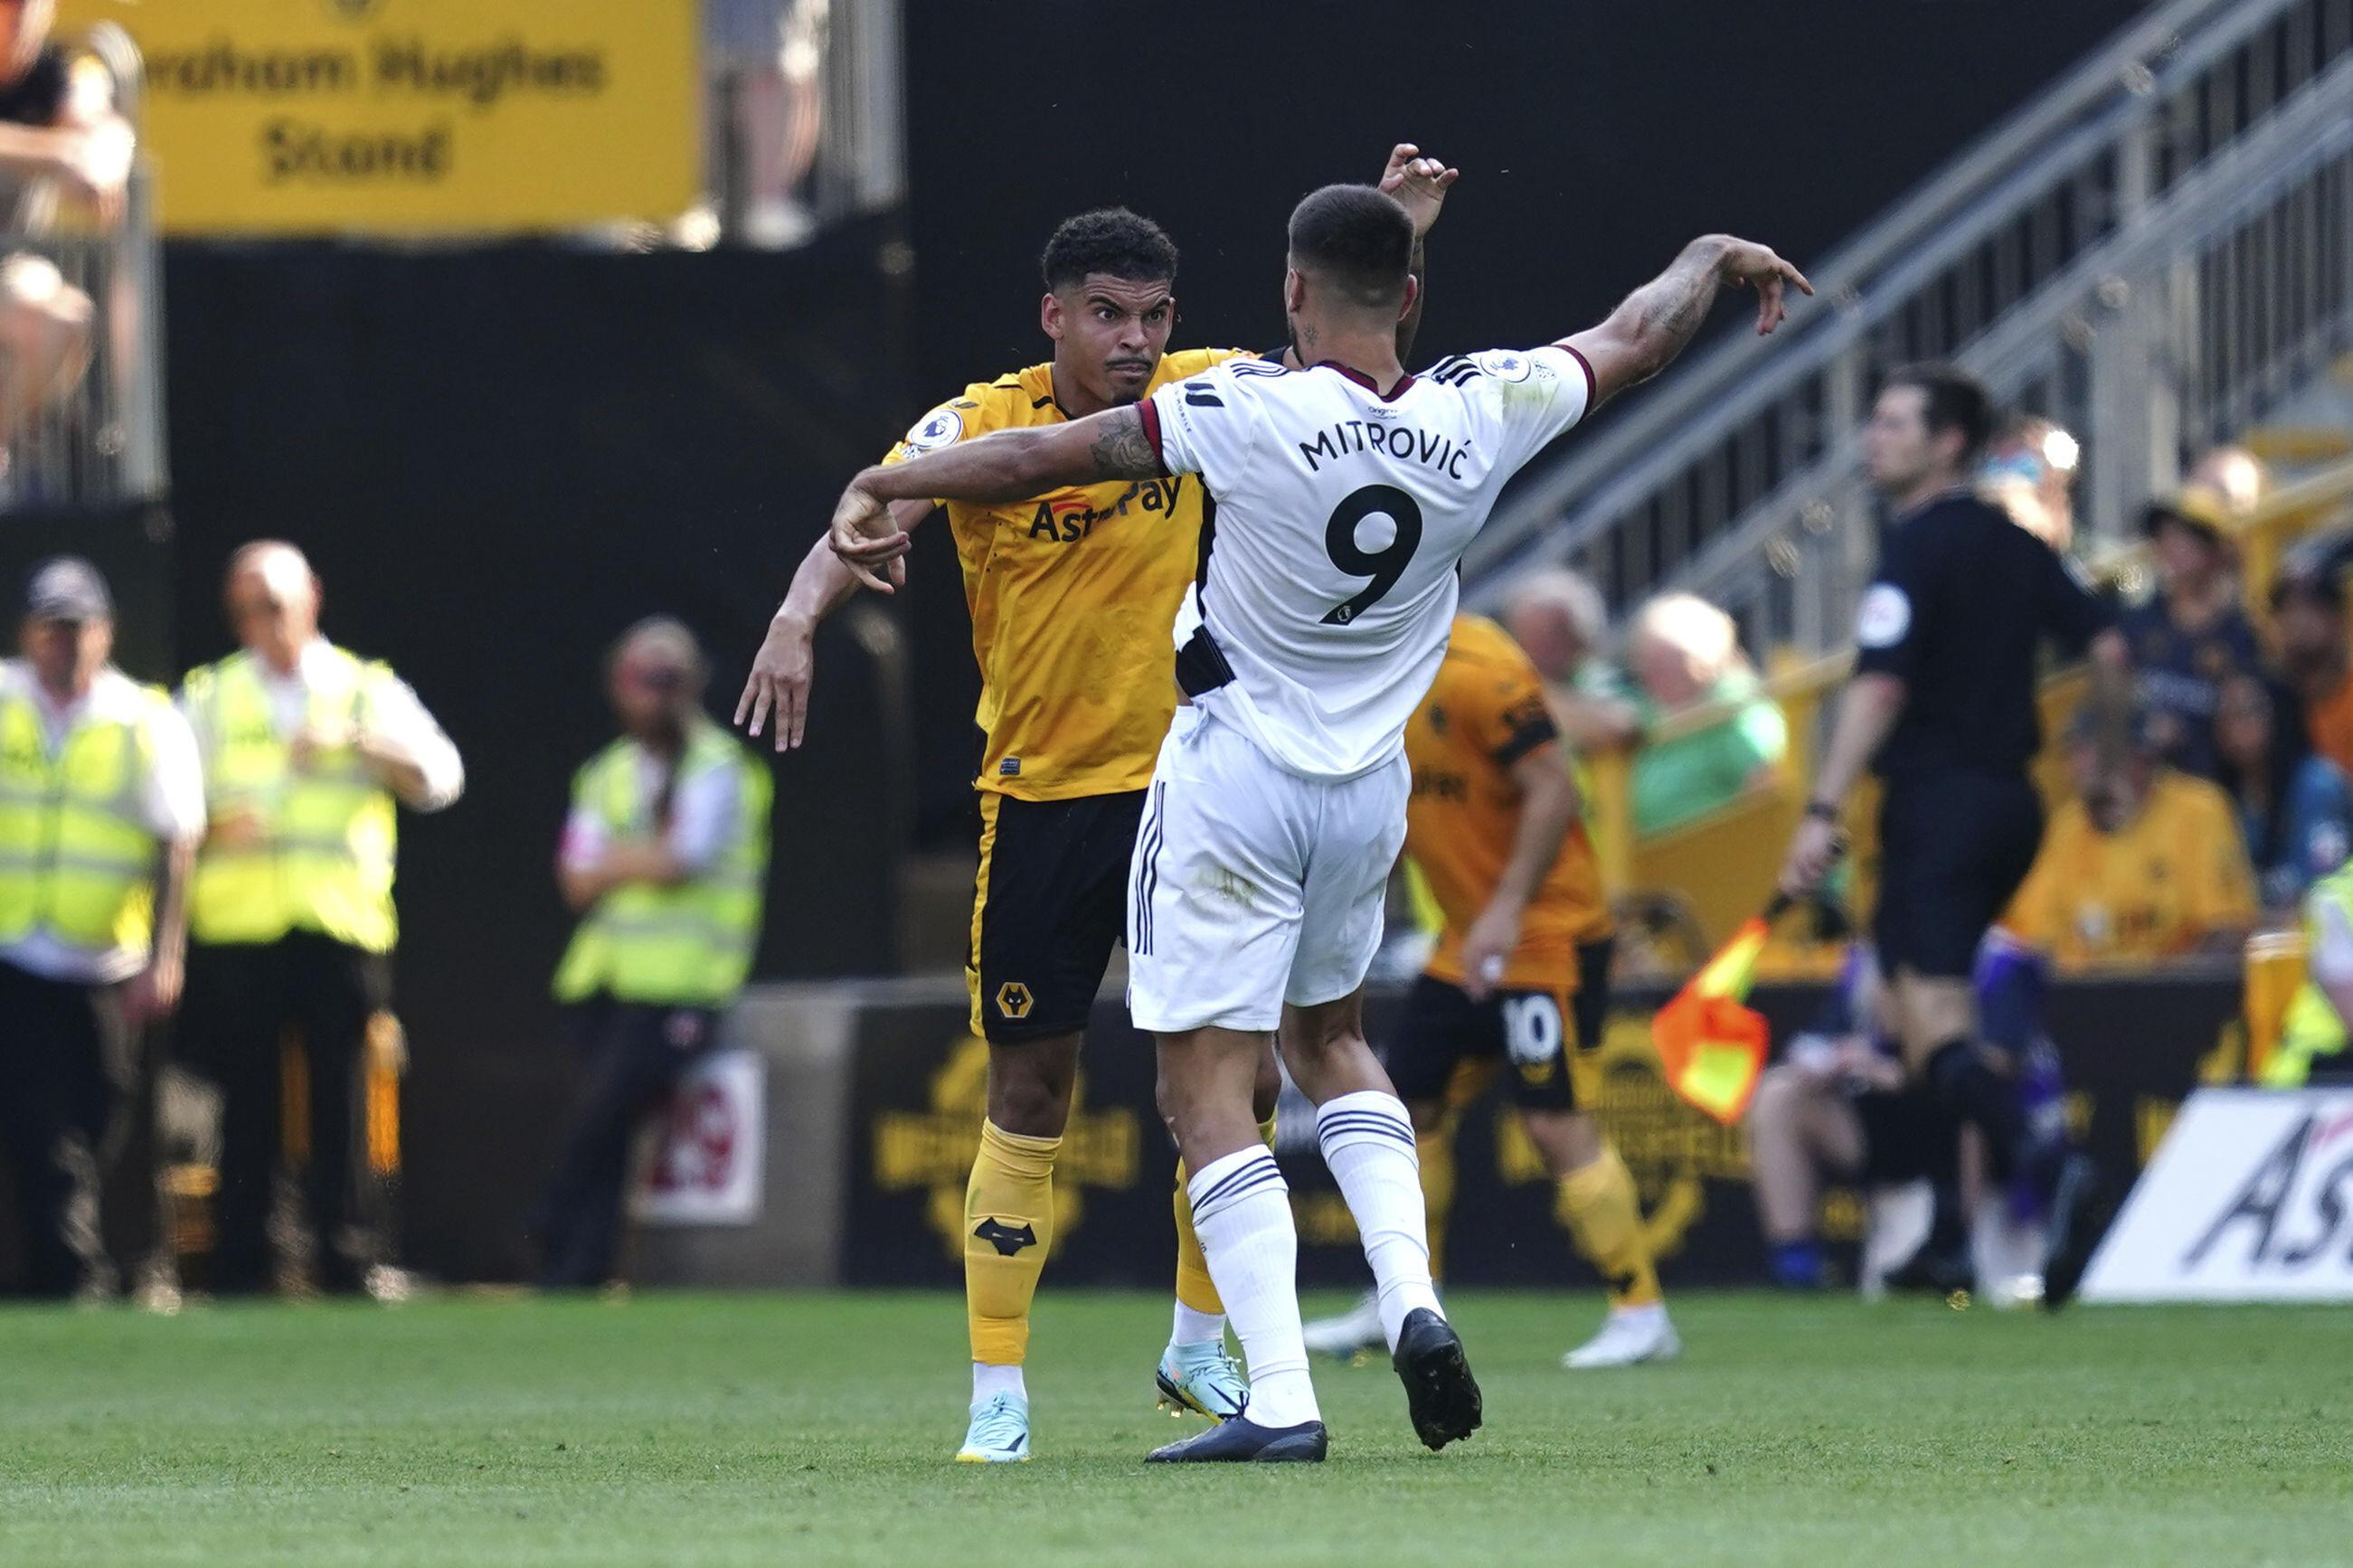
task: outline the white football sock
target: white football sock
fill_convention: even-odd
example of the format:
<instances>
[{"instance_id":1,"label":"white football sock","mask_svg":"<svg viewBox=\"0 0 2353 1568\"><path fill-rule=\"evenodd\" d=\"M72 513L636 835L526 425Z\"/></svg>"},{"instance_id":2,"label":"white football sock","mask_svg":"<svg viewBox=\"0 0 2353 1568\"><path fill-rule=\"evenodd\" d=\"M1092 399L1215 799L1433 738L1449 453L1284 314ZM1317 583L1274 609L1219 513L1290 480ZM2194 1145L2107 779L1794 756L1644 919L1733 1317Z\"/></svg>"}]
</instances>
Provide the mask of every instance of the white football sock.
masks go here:
<instances>
[{"instance_id":1,"label":"white football sock","mask_svg":"<svg viewBox=\"0 0 2353 1568\"><path fill-rule=\"evenodd\" d=\"M973 1366L973 1404L978 1405L1000 1393L1011 1394L1026 1400L1026 1386L1022 1365L996 1365L975 1362Z\"/></svg>"},{"instance_id":2,"label":"white football sock","mask_svg":"<svg viewBox=\"0 0 2353 1568\"><path fill-rule=\"evenodd\" d=\"M1318 1108L1318 1138L1324 1160L1342 1191L1359 1232L1365 1255L1374 1272L1384 1335L1393 1351L1405 1318L1418 1307L1441 1312L1430 1277L1424 1200L1418 1172L1418 1156L1410 1119L1402 1102L1391 1094L1367 1089L1336 1097Z\"/></svg>"},{"instance_id":3,"label":"white football sock","mask_svg":"<svg viewBox=\"0 0 2353 1568\"><path fill-rule=\"evenodd\" d=\"M1247 1360L1250 1386L1247 1416L1262 1426L1282 1427L1321 1418L1309 1373L1296 1295L1297 1238L1286 1185L1271 1151L1257 1143L1212 1162L1193 1174L1187 1187L1202 1250Z\"/></svg>"},{"instance_id":4,"label":"white football sock","mask_svg":"<svg viewBox=\"0 0 2353 1568\"><path fill-rule=\"evenodd\" d=\"M1190 1345L1213 1342L1223 1342L1226 1321L1225 1314L1202 1312L1188 1307L1181 1300L1175 1302L1171 1345Z\"/></svg>"}]
</instances>

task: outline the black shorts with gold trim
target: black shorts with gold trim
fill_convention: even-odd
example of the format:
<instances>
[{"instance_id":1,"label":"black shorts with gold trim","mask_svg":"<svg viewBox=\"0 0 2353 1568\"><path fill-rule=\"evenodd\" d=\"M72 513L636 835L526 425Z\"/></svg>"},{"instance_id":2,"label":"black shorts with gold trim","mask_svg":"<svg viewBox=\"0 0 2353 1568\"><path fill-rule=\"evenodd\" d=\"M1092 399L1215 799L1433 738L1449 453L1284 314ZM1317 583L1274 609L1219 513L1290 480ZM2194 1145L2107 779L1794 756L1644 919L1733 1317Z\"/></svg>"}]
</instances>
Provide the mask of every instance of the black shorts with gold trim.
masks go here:
<instances>
[{"instance_id":1,"label":"black shorts with gold trim","mask_svg":"<svg viewBox=\"0 0 2353 1568\"><path fill-rule=\"evenodd\" d=\"M1398 1096L1409 1103L1449 1099L1463 1066L1506 1069L1514 1102L1531 1110L1571 1110L1578 1106L1569 1061L1575 1050L1598 1047L1607 1020L1609 968L1615 941L1606 939L1577 949L1578 983L1575 990L1505 989L1476 1003L1459 986L1426 974L1418 978L1407 999L1401 1032L1387 1051L1387 1068Z\"/></svg>"},{"instance_id":2,"label":"black shorts with gold trim","mask_svg":"<svg viewBox=\"0 0 2353 1568\"><path fill-rule=\"evenodd\" d=\"M1083 1030L1114 946L1124 940L1128 872L1146 791L1038 802L983 791L976 889L966 973L973 1031L997 1045Z\"/></svg>"}]
</instances>

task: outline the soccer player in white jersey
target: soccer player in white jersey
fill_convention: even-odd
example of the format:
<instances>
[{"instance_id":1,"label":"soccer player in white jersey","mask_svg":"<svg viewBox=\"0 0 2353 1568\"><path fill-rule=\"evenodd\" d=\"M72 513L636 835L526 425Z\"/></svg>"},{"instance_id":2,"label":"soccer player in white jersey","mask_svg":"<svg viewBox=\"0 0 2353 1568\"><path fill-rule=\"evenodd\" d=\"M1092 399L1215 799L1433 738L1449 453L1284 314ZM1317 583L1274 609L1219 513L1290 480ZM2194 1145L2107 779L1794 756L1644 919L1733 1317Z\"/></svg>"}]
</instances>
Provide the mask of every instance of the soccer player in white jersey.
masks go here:
<instances>
[{"instance_id":1,"label":"soccer player in white jersey","mask_svg":"<svg viewBox=\"0 0 2353 1568\"><path fill-rule=\"evenodd\" d=\"M1198 578L1176 626L1175 676L1186 698L1159 754L1131 872L1129 1001L1136 1024L1158 1037L1160 1100L1185 1156L1199 1237L1250 1365L1251 1396L1244 1413L1150 1456L1155 1460L1321 1460L1327 1447L1302 1339L1295 1289L1296 1237L1284 1182L1250 1112L1254 1068L1270 1032L1318 1113L1319 1142L1360 1231L1415 1431L1434 1449L1480 1425L1481 1394L1431 1288L1412 1123L1363 1036L1360 991L1380 934L1384 885L1402 843L1409 781L1401 736L1442 658L1457 601L1456 563L1511 474L1609 395L1657 373L1691 340L1720 287L1757 286L1760 333L1779 324L1787 287L1811 288L1767 247L1718 235L1699 239L1598 326L1552 345L1454 359L1417 378L1398 364L1394 326L1412 300L1410 223L1395 200L1369 187L1334 185L1309 195L1292 215L1284 297L1303 370L1240 359L1085 420L987 437L859 475L843 496L833 522L833 548L870 586L902 583L906 542L886 508L922 496L989 501L1112 478L1196 473L1219 505Z\"/></svg>"}]
</instances>

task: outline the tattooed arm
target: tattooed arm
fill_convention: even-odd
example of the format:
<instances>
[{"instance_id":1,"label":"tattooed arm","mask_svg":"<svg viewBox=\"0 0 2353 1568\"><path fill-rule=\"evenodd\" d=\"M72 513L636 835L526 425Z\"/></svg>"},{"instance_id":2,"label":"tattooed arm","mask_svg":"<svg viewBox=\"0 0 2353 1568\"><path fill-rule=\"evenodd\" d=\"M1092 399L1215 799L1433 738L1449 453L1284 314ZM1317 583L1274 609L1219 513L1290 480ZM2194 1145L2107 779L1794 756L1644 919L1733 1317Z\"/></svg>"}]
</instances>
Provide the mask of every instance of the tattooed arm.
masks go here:
<instances>
[{"instance_id":1,"label":"tattooed arm","mask_svg":"<svg viewBox=\"0 0 2353 1568\"><path fill-rule=\"evenodd\" d=\"M1786 316L1785 290L1790 284L1810 296L1813 290L1801 273L1766 247L1728 236L1714 235L1693 240L1663 273L1628 296L1605 321L1563 342L1592 369L1595 405L1618 392L1656 375L1683 350L1704 321L1719 289L1756 284L1759 291L1758 334L1770 333Z\"/></svg>"},{"instance_id":2,"label":"tattooed arm","mask_svg":"<svg viewBox=\"0 0 2353 1568\"><path fill-rule=\"evenodd\" d=\"M1159 477L1165 472L1140 405L1124 405L1072 422L997 433L859 473L845 491L834 515L830 537L833 551L860 582L887 593L904 577L902 562L910 540L892 517L889 502L923 499L992 503L1018 500L1065 487ZM889 582L876 573L887 565Z\"/></svg>"}]
</instances>

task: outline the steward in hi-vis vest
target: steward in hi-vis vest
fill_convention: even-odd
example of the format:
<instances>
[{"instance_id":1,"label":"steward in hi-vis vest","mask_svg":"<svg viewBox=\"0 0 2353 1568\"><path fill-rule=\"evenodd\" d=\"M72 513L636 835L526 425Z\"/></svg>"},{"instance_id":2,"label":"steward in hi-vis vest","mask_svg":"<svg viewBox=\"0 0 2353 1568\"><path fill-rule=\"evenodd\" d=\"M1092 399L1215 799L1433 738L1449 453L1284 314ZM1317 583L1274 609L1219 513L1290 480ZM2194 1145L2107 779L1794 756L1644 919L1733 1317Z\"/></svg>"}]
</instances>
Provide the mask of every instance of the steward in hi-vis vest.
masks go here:
<instances>
[{"instance_id":1,"label":"steward in hi-vis vest","mask_svg":"<svg viewBox=\"0 0 2353 1568\"><path fill-rule=\"evenodd\" d=\"M708 666L691 633L678 621L660 616L638 623L617 644L609 661L610 697L625 732L578 770L556 869L564 895L582 919L553 983L556 999L571 1005L590 1083L533 1227L543 1256L542 1283L552 1288L600 1286L611 1277L631 1141L641 1118L666 1097L686 1067L713 1042L720 1013L743 987L758 938L768 857L771 786L765 767L701 709Z\"/></svg>"},{"instance_id":2,"label":"steward in hi-vis vest","mask_svg":"<svg viewBox=\"0 0 2353 1568\"><path fill-rule=\"evenodd\" d=\"M2316 1063L2325 1073L2344 1071L2348 1027L2330 992L2342 995L2353 975L2353 863L2316 881L2306 897L2307 977L2288 1005L2279 1044L2263 1066L2260 1081L2267 1088L2302 1088L2308 1080Z\"/></svg>"},{"instance_id":3,"label":"steward in hi-vis vest","mask_svg":"<svg viewBox=\"0 0 2353 1568\"><path fill-rule=\"evenodd\" d=\"M111 667L112 606L103 578L85 560L60 556L36 570L26 597L19 658L0 661L0 1135L20 1216L28 1289L37 1295L99 1298L112 1292L118 1273L103 1247L97 1215L111 1162L150 1158L151 1142L130 1134L143 1080L141 1027L175 1006L181 989L186 885L204 813L195 753L185 726L163 691L137 684ZM159 1240L151 1198L133 1228ZM122 1187L153 1194L152 1180Z\"/></svg>"},{"instance_id":4,"label":"steward in hi-vis vest","mask_svg":"<svg viewBox=\"0 0 2353 1568\"><path fill-rule=\"evenodd\" d=\"M286 1093L302 1099L308 1136L297 1153L322 1289L341 1294L388 1284L377 1242L385 1220L361 1175L361 1089L371 1051L385 1064L371 1099L366 1158L376 1170L396 1169L396 1110L388 1103L400 1040L390 1013L390 958L398 936L393 897L397 805L435 812L457 800L465 779L456 747L392 669L328 643L318 633L321 589L306 560L290 544L259 541L232 557L225 597L240 651L189 673L178 699L202 758L206 826L192 886L188 1050L221 1087L223 1104L214 1286L224 1294L264 1290L275 1278L266 1232L280 1159ZM282 1058L281 1043L291 1027L301 1037L300 1056Z\"/></svg>"}]
</instances>

